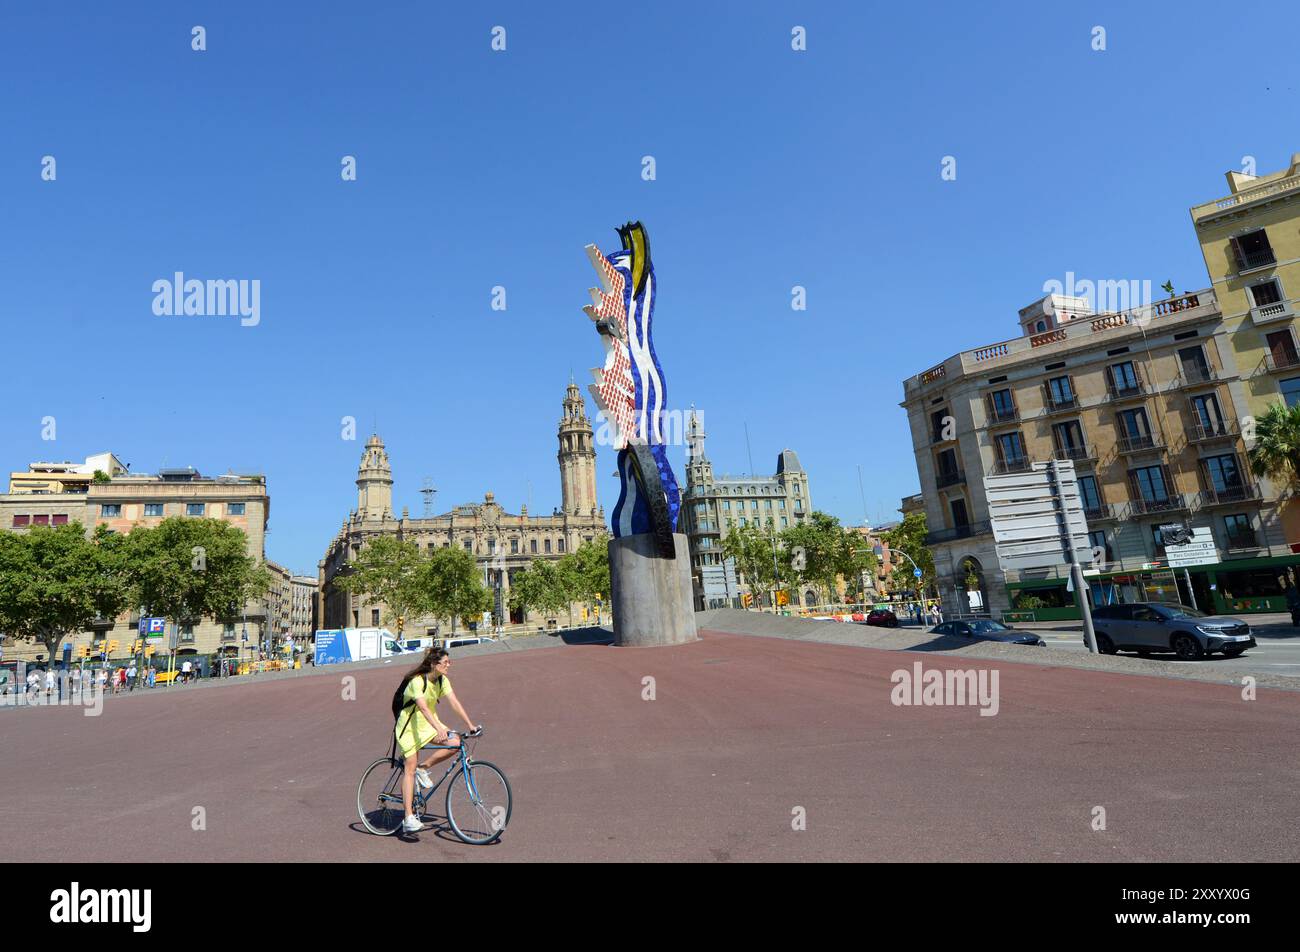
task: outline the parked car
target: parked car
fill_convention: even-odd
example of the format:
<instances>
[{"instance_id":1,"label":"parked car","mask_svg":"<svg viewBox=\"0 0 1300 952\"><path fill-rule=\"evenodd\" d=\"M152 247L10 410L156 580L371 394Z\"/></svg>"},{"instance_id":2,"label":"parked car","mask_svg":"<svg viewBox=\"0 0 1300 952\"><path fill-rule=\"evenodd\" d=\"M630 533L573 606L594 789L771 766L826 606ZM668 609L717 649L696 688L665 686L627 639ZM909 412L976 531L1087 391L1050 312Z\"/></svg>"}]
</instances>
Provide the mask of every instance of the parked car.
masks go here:
<instances>
[{"instance_id":1,"label":"parked car","mask_svg":"<svg viewBox=\"0 0 1300 952\"><path fill-rule=\"evenodd\" d=\"M898 619L894 612L886 609L874 609L868 613L865 620L865 624L869 625L889 627L898 627L899 623Z\"/></svg>"},{"instance_id":2,"label":"parked car","mask_svg":"<svg viewBox=\"0 0 1300 952\"><path fill-rule=\"evenodd\" d=\"M1045 646L1046 642L1034 633L1012 628L997 621L986 619L973 619L966 621L953 621L941 623L930 630L932 634L950 635L975 640L1028 645Z\"/></svg>"},{"instance_id":3,"label":"parked car","mask_svg":"<svg viewBox=\"0 0 1300 952\"><path fill-rule=\"evenodd\" d=\"M1097 607L1092 611L1098 651L1105 654L1113 654L1121 650L1134 651L1143 656L1156 652L1173 651L1182 660L1194 660L1219 651L1230 659L1257 645L1247 622L1231 616L1211 616L1178 604L1154 602L1136 602Z\"/></svg>"},{"instance_id":4,"label":"parked car","mask_svg":"<svg viewBox=\"0 0 1300 952\"><path fill-rule=\"evenodd\" d=\"M444 643L444 647L448 650L465 646L494 642L496 639L489 636L471 636L461 638L449 639Z\"/></svg>"}]
</instances>

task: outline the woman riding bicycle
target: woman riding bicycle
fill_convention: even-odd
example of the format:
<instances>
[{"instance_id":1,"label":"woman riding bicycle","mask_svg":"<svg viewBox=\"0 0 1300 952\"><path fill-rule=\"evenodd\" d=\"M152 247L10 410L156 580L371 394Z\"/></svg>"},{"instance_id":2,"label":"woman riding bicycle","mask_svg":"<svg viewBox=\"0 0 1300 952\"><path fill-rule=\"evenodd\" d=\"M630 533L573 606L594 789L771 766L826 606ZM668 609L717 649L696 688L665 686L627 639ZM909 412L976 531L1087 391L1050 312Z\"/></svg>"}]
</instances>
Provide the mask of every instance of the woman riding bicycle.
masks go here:
<instances>
[{"instance_id":1,"label":"woman riding bicycle","mask_svg":"<svg viewBox=\"0 0 1300 952\"><path fill-rule=\"evenodd\" d=\"M437 718L436 707L444 697L471 732L477 728L453 692L447 674L451 662L448 652L442 648L430 648L418 666L406 675L402 711L395 726L395 734L404 759L402 791L405 814L402 827L405 832L419 832L423 824L413 813L414 786L417 781L422 788L433 787L433 782L426 770L454 756L461 741ZM428 744L446 745L452 749L437 750L424 764L418 764L418 751Z\"/></svg>"}]
</instances>

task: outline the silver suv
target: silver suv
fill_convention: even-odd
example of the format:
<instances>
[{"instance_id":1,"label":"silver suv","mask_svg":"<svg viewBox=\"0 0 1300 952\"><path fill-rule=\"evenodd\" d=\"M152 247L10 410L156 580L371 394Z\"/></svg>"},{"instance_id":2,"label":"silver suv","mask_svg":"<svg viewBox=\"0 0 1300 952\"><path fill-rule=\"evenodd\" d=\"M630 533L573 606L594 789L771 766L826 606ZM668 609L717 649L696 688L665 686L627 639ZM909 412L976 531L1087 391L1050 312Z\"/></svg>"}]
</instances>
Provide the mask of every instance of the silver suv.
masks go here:
<instances>
[{"instance_id":1,"label":"silver suv","mask_svg":"<svg viewBox=\"0 0 1300 952\"><path fill-rule=\"evenodd\" d=\"M1228 658L1236 657L1257 644L1248 624L1236 618L1225 616L1208 616L1198 611L1177 604L1139 602L1098 607L1092 611L1098 649L1103 654L1113 654L1120 650L1132 650L1143 656L1156 652L1174 651L1182 660L1193 660L1214 652L1221 652Z\"/></svg>"}]
</instances>

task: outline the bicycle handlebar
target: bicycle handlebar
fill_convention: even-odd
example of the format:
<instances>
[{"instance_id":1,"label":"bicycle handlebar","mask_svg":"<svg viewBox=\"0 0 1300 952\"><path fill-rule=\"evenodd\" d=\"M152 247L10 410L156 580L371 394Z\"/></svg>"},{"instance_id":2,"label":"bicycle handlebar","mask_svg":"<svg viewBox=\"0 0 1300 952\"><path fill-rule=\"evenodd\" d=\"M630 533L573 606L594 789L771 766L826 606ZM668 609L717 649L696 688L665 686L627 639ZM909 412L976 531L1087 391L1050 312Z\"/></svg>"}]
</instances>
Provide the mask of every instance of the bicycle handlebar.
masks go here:
<instances>
[{"instance_id":1,"label":"bicycle handlebar","mask_svg":"<svg viewBox=\"0 0 1300 952\"><path fill-rule=\"evenodd\" d=\"M485 729L480 725L473 730L474 731L465 732L448 729L448 734L455 734L462 737L471 739L481 737Z\"/></svg>"}]
</instances>

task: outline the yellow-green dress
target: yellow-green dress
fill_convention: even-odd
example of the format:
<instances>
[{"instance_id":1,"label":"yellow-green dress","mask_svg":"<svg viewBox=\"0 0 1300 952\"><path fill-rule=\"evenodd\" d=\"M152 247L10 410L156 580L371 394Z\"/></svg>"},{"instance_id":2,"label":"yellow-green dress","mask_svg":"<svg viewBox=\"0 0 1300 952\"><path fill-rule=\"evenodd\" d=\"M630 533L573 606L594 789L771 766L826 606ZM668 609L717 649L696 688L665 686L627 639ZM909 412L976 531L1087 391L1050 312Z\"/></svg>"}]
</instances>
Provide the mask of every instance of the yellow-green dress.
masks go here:
<instances>
[{"instance_id":1,"label":"yellow-green dress","mask_svg":"<svg viewBox=\"0 0 1300 952\"><path fill-rule=\"evenodd\" d=\"M449 679L445 676L431 681L423 676L417 676L408 683L403 695L404 708L399 716L394 729L398 744L404 757L409 757L425 745L431 743L436 735L435 730L415 704L415 699L422 695L432 712L441 698L452 691Z\"/></svg>"}]
</instances>

